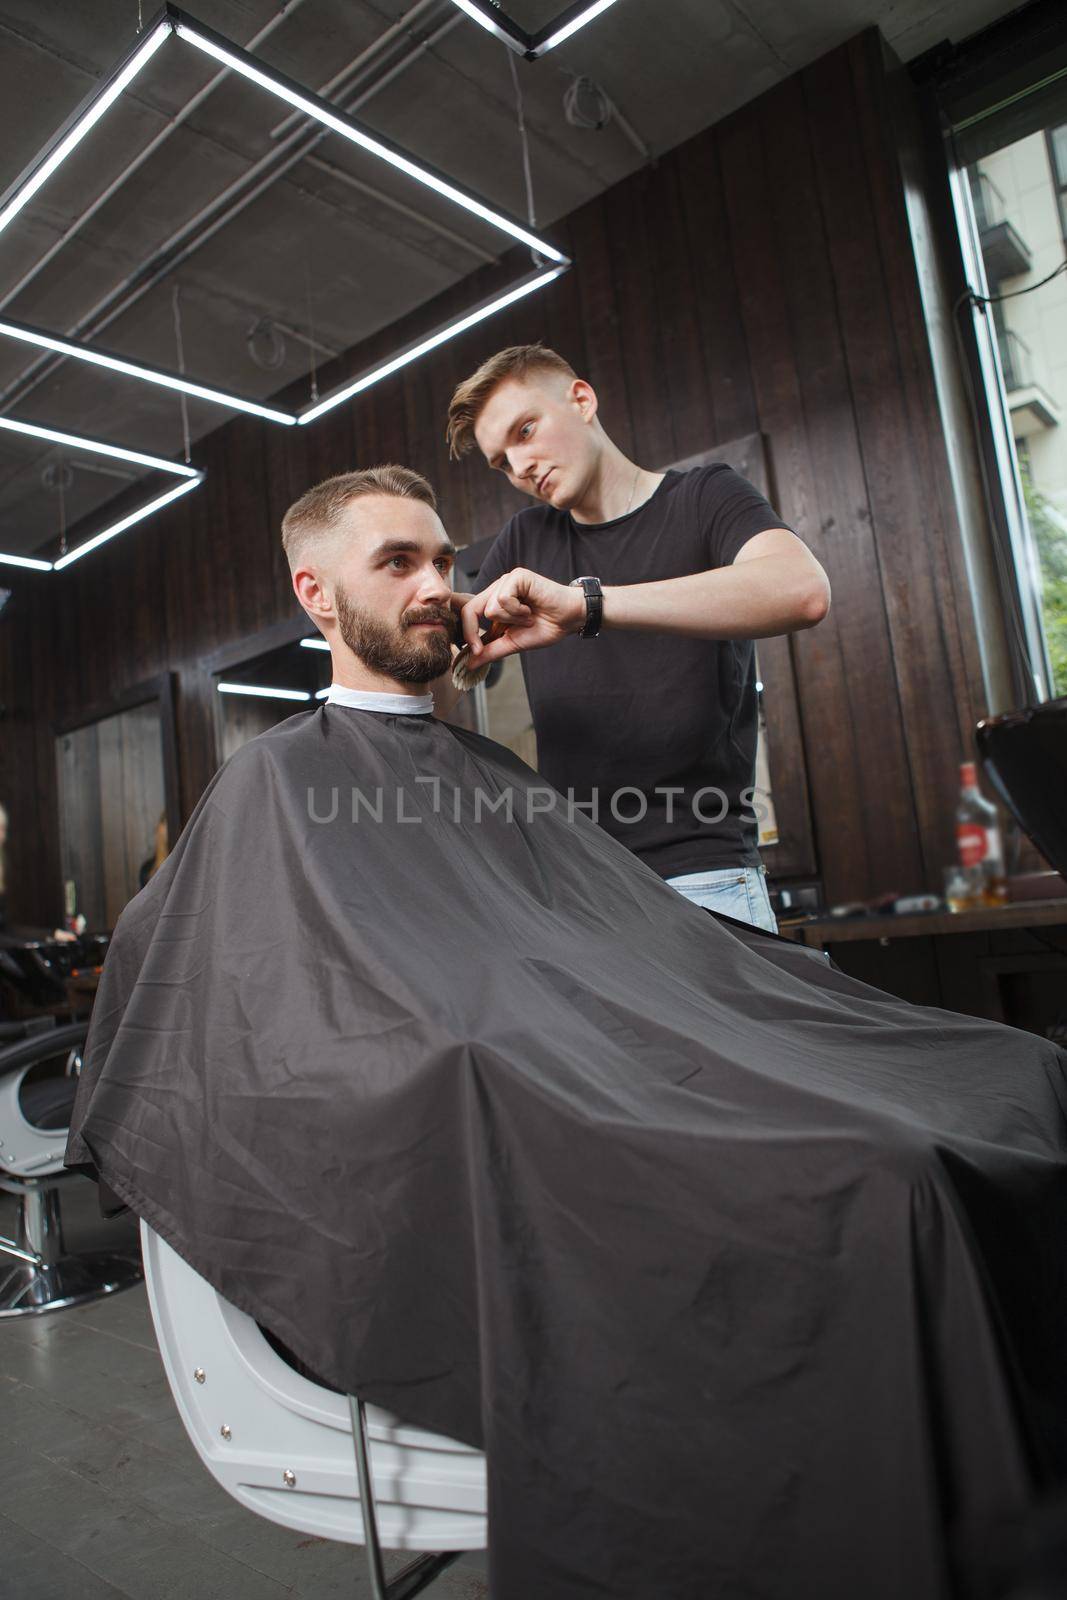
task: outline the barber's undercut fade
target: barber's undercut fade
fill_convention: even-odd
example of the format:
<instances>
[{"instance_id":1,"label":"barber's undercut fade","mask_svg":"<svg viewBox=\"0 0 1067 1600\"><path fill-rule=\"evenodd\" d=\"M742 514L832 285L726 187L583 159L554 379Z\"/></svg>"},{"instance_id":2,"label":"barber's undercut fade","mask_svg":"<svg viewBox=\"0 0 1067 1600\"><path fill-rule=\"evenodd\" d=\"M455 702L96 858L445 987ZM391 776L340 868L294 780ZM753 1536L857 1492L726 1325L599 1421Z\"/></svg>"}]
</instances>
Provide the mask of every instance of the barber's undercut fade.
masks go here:
<instances>
[{"instance_id":1,"label":"barber's undercut fade","mask_svg":"<svg viewBox=\"0 0 1067 1600\"><path fill-rule=\"evenodd\" d=\"M354 500L367 496L381 495L418 500L437 511L436 495L429 481L417 472L396 464L387 464L332 476L307 491L285 512L281 526L283 546L292 572L306 555L309 545L336 528L346 507Z\"/></svg>"},{"instance_id":2,"label":"barber's undercut fade","mask_svg":"<svg viewBox=\"0 0 1067 1600\"><path fill-rule=\"evenodd\" d=\"M560 374L574 380L578 375L565 359L540 343L505 348L489 358L469 377L457 386L449 406L446 434L451 458L457 459L469 453L475 445L474 428L478 417L494 391L506 380L515 379L521 381L530 375L543 372Z\"/></svg>"}]
</instances>

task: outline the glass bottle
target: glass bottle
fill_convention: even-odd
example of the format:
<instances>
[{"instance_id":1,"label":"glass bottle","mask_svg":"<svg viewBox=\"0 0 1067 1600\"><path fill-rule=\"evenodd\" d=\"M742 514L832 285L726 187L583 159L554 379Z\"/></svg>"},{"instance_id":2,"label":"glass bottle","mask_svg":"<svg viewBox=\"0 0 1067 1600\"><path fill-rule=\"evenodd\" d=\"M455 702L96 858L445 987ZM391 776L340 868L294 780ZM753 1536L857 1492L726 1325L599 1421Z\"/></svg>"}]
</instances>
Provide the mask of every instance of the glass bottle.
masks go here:
<instances>
[{"instance_id":1,"label":"glass bottle","mask_svg":"<svg viewBox=\"0 0 1067 1600\"><path fill-rule=\"evenodd\" d=\"M961 792L956 814L957 849L960 865L964 867L981 867L984 875L984 902L991 906L1003 905L1007 900L1007 883L1000 832L995 807L983 798L978 787L976 762L963 762L960 767Z\"/></svg>"}]
</instances>

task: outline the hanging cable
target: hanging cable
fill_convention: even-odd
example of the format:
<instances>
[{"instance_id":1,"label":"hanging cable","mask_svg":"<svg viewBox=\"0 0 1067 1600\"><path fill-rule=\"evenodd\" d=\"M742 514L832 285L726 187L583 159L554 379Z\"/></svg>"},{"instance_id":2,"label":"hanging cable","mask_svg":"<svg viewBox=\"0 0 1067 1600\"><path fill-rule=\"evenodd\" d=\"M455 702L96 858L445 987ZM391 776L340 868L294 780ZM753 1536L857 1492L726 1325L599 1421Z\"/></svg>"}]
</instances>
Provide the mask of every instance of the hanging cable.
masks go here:
<instances>
[{"instance_id":1,"label":"hanging cable","mask_svg":"<svg viewBox=\"0 0 1067 1600\"><path fill-rule=\"evenodd\" d=\"M562 67L558 69L570 82L562 97L565 120L573 127L594 131L603 131L612 120L645 161L651 161L653 152L597 80Z\"/></svg>"},{"instance_id":2,"label":"hanging cable","mask_svg":"<svg viewBox=\"0 0 1067 1600\"><path fill-rule=\"evenodd\" d=\"M505 45L505 48L515 95L518 127L521 145L527 208L527 220L531 229L536 228L537 224L528 136L525 121L523 96L519 79L514 52ZM544 266L544 258L535 250L531 250L531 257L536 267Z\"/></svg>"},{"instance_id":3,"label":"hanging cable","mask_svg":"<svg viewBox=\"0 0 1067 1600\"><path fill-rule=\"evenodd\" d=\"M180 285L176 283L172 286L172 308L179 374L185 376L185 364L180 303ZM191 455L187 395L182 391L179 396L184 448L184 462L189 465Z\"/></svg>"},{"instance_id":4,"label":"hanging cable","mask_svg":"<svg viewBox=\"0 0 1067 1600\"><path fill-rule=\"evenodd\" d=\"M59 507L60 519L60 559L67 554L65 495L67 467L65 461L61 466L58 476Z\"/></svg>"},{"instance_id":5,"label":"hanging cable","mask_svg":"<svg viewBox=\"0 0 1067 1600\"><path fill-rule=\"evenodd\" d=\"M65 503L65 492L73 483L73 471L70 463L61 455L56 461L49 462L43 469L41 475L41 482L46 491L57 493L58 501L59 533L60 558L67 553L67 523Z\"/></svg>"},{"instance_id":6,"label":"hanging cable","mask_svg":"<svg viewBox=\"0 0 1067 1600\"><path fill-rule=\"evenodd\" d=\"M304 266L308 335L308 346L311 358L310 387L311 404L317 403L319 396L317 373L315 331L312 308L310 265L305 255Z\"/></svg>"},{"instance_id":7,"label":"hanging cable","mask_svg":"<svg viewBox=\"0 0 1067 1600\"><path fill-rule=\"evenodd\" d=\"M1051 273L1037 282L1022 289L992 296L981 296L969 286L956 302L956 311L963 304L969 302L973 305L992 305L1029 294L1043 287L1067 270L1067 257Z\"/></svg>"},{"instance_id":8,"label":"hanging cable","mask_svg":"<svg viewBox=\"0 0 1067 1600\"><path fill-rule=\"evenodd\" d=\"M603 130L611 120L614 107L610 99L600 85L587 76L574 74L564 94L563 101L565 118L571 126L597 131Z\"/></svg>"}]
</instances>

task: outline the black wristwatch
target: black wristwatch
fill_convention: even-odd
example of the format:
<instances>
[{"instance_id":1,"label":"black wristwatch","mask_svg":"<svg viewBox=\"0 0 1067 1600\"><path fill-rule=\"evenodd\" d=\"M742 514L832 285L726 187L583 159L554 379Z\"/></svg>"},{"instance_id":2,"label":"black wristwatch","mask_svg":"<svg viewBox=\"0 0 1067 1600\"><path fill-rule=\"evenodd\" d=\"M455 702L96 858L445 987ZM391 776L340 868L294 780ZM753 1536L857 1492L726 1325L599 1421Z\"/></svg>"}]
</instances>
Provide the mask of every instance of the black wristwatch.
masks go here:
<instances>
[{"instance_id":1,"label":"black wristwatch","mask_svg":"<svg viewBox=\"0 0 1067 1600\"><path fill-rule=\"evenodd\" d=\"M601 627L603 615L603 598L600 580L594 576L581 576L572 580L569 586L582 588L585 594L587 609L586 622L578 637L585 639L597 637Z\"/></svg>"}]
</instances>

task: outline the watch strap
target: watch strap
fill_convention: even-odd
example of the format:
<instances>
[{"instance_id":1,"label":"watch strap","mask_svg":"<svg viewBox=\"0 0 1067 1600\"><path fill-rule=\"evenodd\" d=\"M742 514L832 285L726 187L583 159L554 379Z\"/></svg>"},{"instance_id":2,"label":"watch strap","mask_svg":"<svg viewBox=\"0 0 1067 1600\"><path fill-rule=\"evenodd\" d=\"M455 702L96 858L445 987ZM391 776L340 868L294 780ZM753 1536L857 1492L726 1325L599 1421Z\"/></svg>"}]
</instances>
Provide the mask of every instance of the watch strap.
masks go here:
<instances>
[{"instance_id":1,"label":"watch strap","mask_svg":"<svg viewBox=\"0 0 1067 1600\"><path fill-rule=\"evenodd\" d=\"M581 587L585 594L587 610L585 624L578 636L583 639L597 637L601 628L603 615L603 598L600 580L594 576L587 575L573 579L570 586Z\"/></svg>"}]
</instances>

